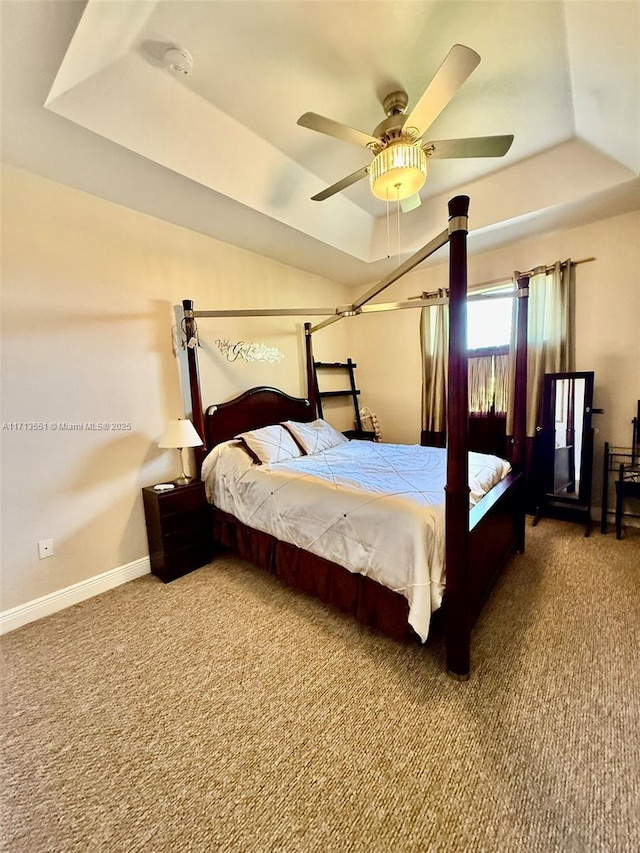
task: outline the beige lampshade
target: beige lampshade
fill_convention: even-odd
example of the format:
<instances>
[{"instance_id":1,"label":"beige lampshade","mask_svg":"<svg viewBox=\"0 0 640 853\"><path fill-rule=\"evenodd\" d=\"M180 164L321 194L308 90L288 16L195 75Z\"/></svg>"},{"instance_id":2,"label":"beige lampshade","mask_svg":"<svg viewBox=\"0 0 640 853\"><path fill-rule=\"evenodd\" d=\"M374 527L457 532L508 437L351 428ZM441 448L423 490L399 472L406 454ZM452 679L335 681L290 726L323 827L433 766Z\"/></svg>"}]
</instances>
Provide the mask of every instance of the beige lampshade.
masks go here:
<instances>
[{"instance_id":1,"label":"beige lampshade","mask_svg":"<svg viewBox=\"0 0 640 853\"><path fill-rule=\"evenodd\" d=\"M201 446L203 442L189 419L176 419L170 421L164 433L158 442L158 446L162 448L180 448Z\"/></svg>"},{"instance_id":2,"label":"beige lampshade","mask_svg":"<svg viewBox=\"0 0 640 853\"><path fill-rule=\"evenodd\" d=\"M374 157L369 170L370 186L374 195L383 200L396 201L403 200L415 195L424 184L427 176L427 156L419 144L401 140L391 143Z\"/></svg>"}]
</instances>

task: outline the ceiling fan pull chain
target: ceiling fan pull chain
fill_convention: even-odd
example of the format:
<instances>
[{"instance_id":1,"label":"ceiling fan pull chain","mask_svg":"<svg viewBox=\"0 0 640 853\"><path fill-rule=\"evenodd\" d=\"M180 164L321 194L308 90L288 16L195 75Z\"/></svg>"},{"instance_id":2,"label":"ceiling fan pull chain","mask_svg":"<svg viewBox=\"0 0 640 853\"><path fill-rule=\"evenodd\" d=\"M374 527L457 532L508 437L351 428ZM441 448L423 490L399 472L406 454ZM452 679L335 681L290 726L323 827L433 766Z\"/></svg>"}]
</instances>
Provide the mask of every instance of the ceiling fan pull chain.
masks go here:
<instances>
[{"instance_id":1,"label":"ceiling fan pull chain","mask_svg":"<svg viewBox=\"0 0 640 853\"><path fill-rule=\"evenodd\" d=\"M388 191L387 189L386 208L386 214L387 236L387 258L390 258L390 205L389 200Z\"/></svg>"},{"instance_id":2,"label":"ceiling fan pull chain","mask_svg":"<svg viewBox=\"0 0 640 853\"><path fill-rule=\"evenodd\" d=\"M396 204L397 216L397 245L398 265L400 265L400 201L400 184L397 184L396 187L398 196Z\"/></svg>"}]
</instances>

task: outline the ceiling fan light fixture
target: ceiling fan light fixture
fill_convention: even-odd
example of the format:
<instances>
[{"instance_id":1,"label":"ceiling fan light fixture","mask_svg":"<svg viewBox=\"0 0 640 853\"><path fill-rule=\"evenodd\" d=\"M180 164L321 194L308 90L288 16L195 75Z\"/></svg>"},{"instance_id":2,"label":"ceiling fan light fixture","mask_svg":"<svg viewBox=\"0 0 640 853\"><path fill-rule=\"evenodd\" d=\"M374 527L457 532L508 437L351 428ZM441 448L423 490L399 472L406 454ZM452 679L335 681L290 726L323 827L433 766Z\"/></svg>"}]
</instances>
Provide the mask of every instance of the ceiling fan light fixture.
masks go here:
<instances>
[{"instance_id":1,"label":"ceiling fan light fixture","mask_svg":"<svg viewBox=\"0 0 640 853\"><path fill-rule=\"evenodd\" d=\"M377 154L373 160L369 169L370 184L371 190L376 197L382 200L403 200L415 195L424 185L427 175L427 156L418 144L404 141L398 141L390 144Z\"/></svg>"}]
</instances>

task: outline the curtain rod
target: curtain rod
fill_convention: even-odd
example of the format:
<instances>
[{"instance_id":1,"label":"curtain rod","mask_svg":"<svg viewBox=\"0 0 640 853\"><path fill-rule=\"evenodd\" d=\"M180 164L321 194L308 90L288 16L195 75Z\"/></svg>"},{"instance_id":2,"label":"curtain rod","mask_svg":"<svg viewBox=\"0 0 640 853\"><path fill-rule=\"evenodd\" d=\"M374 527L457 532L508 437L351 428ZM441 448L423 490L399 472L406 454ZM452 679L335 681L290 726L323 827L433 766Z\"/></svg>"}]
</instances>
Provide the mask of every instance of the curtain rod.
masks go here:
<instances>
[{"instance_id":1,"label":"curtain rod","mask_svg":"<svg viewBox=\"0 0 640 853\"><path fill-rule=\"evenodd\" d=\"M402 302L390 303L374 303L370 306L362 305L356 312L353 305L339 307L335 309L314 308L274 309L248 309L209 311L205 310L193 312L193 316L198 318L213 317L299 316L323 315L329 318L311 329L311 332L337 321L344 316L372 311L385 311L413 307L429 306L436 304L447 304L447 298L425 298L421 295L407 298L415 303L411 305ZM447 232L444 231L390 275L392 281L406 271L404 266L417 265L419 256L426 251L432 252L441 245L442 240ZM513 282L514 274L506 276L469 285L469 290L503 282ZM360 299L358 303L364 303L391 282L384 279L375 288ZM468 299L472 301L504 296L504 294L477 294L469 293ZM570 262L575 265L595 261L595 256ZM519 276L534 274L534 269L518 273ZM554 266L546 266L547 272L553 271ZM565 266L564 261L560 266Z\"/></svg>"},{"instance_id":2,"label":"curtain rod","mask_svg":"<svg viewBox=\"0 0 640 853\"><path fill-rule=\"evenodd\" d=\"M491 298L489 294L484 295L480 294L475 295L471 292L478 288L495 284L505 283L510 283L514 281L514 272L509 275L474 283L468 286L469 295L469 299L476 299ZM575 265L595 261L597 257L589 257L570 262ZM536 271L534 269L516 273L519 276L532 276ZM421 294L413 297L408 297L409 300L415 300L423 298ZM554 269L554 265L546 266L546 272L550 272ZM562 262L561 267L565 266L567 262ZM495 294L497 296L504 294Z\"/></svg>"},{"instance_id":3,"label":"curtain rod","mask_svg":"<svg viewBox=\"0 0 640 853\"><path fill-rule=\"evenodd\" d=\"M480 287L486 286L503 282L508 282L513 281L513 272L511 274L490 280L488 280L471 284L468 288L470 290ZM571 261L572 264L577 265L584 263L595 261L597 257L589 257L587 258L579 259L575 261ZM526 275L533 275L536 270L532 269L517 273L521 276ZM547 265L546 270L547 272L551 272L554 268L555 265ZM562 262L561 267L565 266L567 262Z\"/></svg>"}]
</instances>

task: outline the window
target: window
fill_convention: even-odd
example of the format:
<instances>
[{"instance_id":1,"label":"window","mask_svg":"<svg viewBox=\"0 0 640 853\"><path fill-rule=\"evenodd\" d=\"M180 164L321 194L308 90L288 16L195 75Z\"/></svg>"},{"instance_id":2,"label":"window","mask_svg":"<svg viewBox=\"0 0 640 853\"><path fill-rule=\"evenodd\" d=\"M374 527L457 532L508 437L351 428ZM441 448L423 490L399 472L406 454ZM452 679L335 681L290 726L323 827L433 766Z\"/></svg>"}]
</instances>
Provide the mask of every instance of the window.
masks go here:
<instances>
[{"instance_id":1,"label":"window","mask_svg":"<svg viewBox=\"0 0 640 853\"><path fill-rule=\"evenodd\" d=\"M467 344L469 352L469 409L472 414L478 416L486 416L492 414L502 415L506 412L508 388L508 357L511 338L513 309L512 286L492 290L491 293L506 292L504 297L497 296L486 299L471 299L467 304Z\"/></svg>"},{"instance_id":2,"label":"window","mask_svg":"<svg viewBox=\"0 0 640 853\"><path fill-rule=\"evenodd\" d=\"M496 298L481 300L472 300L467 303L467 345L469 350L509 346L511 338L513 300L510 295L503 298Z\"/></svg>"}]
</instances>

